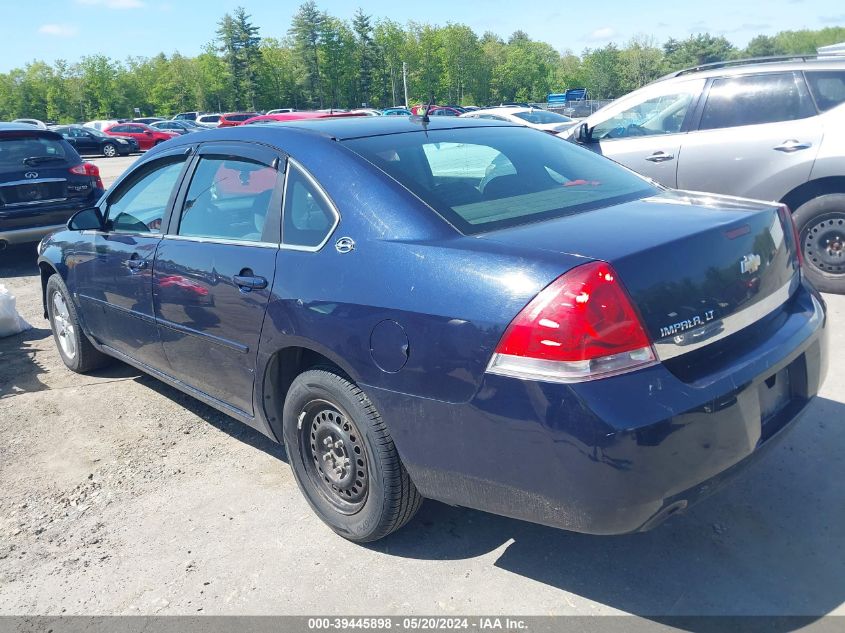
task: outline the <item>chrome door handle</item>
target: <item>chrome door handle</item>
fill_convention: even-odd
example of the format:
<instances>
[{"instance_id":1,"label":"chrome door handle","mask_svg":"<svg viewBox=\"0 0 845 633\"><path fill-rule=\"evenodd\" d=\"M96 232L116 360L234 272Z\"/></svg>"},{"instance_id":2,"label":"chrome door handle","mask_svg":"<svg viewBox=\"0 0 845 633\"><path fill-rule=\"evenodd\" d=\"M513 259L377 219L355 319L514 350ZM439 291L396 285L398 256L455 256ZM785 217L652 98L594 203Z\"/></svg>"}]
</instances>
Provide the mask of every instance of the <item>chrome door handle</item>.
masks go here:
<instances>
[{"instance_id":1,"label":"chrome door handle","mask_svg":"<svg viewBox=\"0 0 845 633\"><path fill-rule=\"evenodd\" d=\"M134 272L141 270L146 269L148 264L147 260L137 259L133 259L126 260L126 265L129 270Z\"/></svg>"},{"instance_id":2,"label":"chrome door handle","mask_svg":"<svg viewBox=\"0 0 845 633\"><path fill-rule=\"evenodd\" d=\"M791 139L786 141L785 141L780 145L773 148L774 150L783 152L790 153L810 148L813 143L801 142L795 139Z\"/></svg>"},{"instance_id":3,"label":"chrome door handle","mask_svg":"<svg viewBox=\"0 0 845 633\"><path fill-rule=\"evenodd\" d=\"M673 154L667 154L661 151L658 151L645 158L646 160L651 162L658 163L669 161L675 158Z\"/></svg>"},{"instance_id":4,"label":"chrome door handle","mask_svg":"<svg viewBox=\"0 0 845 633\"><path fill-rule=\"evenodd\" d=\"M258 290L266 288L268 284L267 280L264 278L259 276L245 275L235 275L233 278L234 283L243 291L247 292L251 290Z\"/></svg>"}]
</instances>

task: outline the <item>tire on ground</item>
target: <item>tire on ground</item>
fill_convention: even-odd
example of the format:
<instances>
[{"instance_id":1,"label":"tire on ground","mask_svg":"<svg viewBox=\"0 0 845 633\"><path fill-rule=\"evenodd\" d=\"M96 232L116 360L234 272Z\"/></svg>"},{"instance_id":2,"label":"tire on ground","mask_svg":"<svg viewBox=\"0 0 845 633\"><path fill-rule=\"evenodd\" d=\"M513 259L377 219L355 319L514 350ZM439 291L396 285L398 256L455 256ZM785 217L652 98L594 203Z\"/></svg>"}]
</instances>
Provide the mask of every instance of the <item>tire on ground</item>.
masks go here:
<instances>
[{"instance_id":1,"label":"tire on ground","mask_svg":"<svg viewBox=\"0 0 845 633\"><path fill-rule=\"evenodd\" d=\"M312 508L322 520L338 534L354 542L368 542L377 540L402 527L415 515L423 500L412 482L400 459L388 430L379 413L363 391L332 368L318 368L301 373L293 382L286 397L283 415L283 435L290 463L297 483ZM321 476L302 442L308 442L311 431L311 420L305 418L307 407L315 402L326 402L353 421L353 428L358 427L366 457L367 494L362 506L353 513L344 514L333 505L324 489L313 478Z\"/></svg>"},{"instance_id":2,"label":"tire on ground","mask_svg":"<svg viewBox=\"0 0 845 633\"><path fill-rule=\"evenodd\" d=\"M46 288L46 293L48 316L56 345L63 362L70 369L79 373L84 373L104 366L110 363L112 359L95 348L81 328L76 308L71 299L70 293L59 275L55 274L49 278ZM71 327L64 330L66 336L72 337L75 351L72 357L66 353L61 344L56 315L57 309L55 298L56 292L61 295L67 310L67 315L65 319Z\"/></svg>"}]
</instances>

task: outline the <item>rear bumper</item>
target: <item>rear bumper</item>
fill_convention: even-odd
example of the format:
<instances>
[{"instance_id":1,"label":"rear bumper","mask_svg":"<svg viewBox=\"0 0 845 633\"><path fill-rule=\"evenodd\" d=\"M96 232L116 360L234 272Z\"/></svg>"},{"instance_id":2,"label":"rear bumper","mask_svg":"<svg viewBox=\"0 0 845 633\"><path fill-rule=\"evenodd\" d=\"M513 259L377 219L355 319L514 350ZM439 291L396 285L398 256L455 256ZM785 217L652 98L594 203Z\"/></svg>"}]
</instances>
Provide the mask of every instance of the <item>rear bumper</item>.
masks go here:
<instances>
[{"instance_id":1,"label":"rear bumper","mask_svg":"<svg viewBox=\"0 0 845 633\"><path fill-rule=\"evenodd\" d=\"M424 497L590 534L618 534L650 529L674 512L696 502L759 457L793 425L820 387L826 372L826 319L823 301L810 289L802 286L786 307L773 335L731 361L730 370L722 368L694 382L683 382L663 365L599 381L568 385L550 384L486 375L474 399L464 404L452 404L367 388L384 415L409 474ZM791 386L785 406L764 420L761 410L761 390L770 388L765 381L788 374Z\"/></svg>"}]
</instances>

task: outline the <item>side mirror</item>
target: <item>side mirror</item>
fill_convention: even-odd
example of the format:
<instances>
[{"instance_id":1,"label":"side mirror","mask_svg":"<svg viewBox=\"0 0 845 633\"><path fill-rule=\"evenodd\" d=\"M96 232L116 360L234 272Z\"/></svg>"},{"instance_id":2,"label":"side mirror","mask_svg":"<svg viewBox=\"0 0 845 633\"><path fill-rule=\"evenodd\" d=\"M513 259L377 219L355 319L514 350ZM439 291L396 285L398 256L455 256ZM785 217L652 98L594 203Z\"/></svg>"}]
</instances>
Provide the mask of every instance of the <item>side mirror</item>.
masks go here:
<instances>
[{"instance_id":1,"label":"side mirror","mask_svg":"<svg viewBox=\"0 0 845 633\"><path fill-rule=\"evenodd\" d=\"M588 144L592 142L592 130L585 121L579 124L578 124L574 137L575 141L580 144Z\"/></svg>"},{"instance_id":2,"label":"side mirror","mask_svg":"<svg viewBox=\"0 0 845 633\"><path fill-rule=\"evenodd\" d=\"M98 207L91 207L79 211L70 218L67 224L68 229L73 231L100 230L104 230L104 219Z\"/></svg>"}]
</instances>

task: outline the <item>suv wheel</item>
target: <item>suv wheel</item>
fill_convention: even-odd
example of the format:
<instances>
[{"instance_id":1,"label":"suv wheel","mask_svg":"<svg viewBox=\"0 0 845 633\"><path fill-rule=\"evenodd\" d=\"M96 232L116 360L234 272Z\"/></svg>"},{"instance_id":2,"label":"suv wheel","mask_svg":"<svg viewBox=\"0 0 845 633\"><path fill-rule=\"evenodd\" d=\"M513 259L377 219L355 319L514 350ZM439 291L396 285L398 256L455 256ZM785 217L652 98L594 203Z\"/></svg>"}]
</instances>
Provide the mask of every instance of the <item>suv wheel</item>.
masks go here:
<instances>
[{"instance_id":1,"label":"suv wheel","mask_svg":"<svg viewBox=\"0 0 845 633\"><path fill-rule=\"evenodd\" d=\"M313 510L332 529L343 537L356 542L375 541L402 527L412 518L423 501L401 462L389 433L380 415L368 398L356 385L330 368L305 371L293 381L286 397L283 416L283 438L296 481Z\"/></svg>"},{"instance_id":2,"label":"suv wheel","mask_svg":"<svg viewBox=\"0 0 845 633\"><path fill-rule=\"evenodd\" d=\"M817 197L801 205L794 213L794 218L799 230L802 252L804 259L804 271L808 279L821 291L841 294L845 293L845 194L829 194Z\"/></svg>"}]
</instances>

